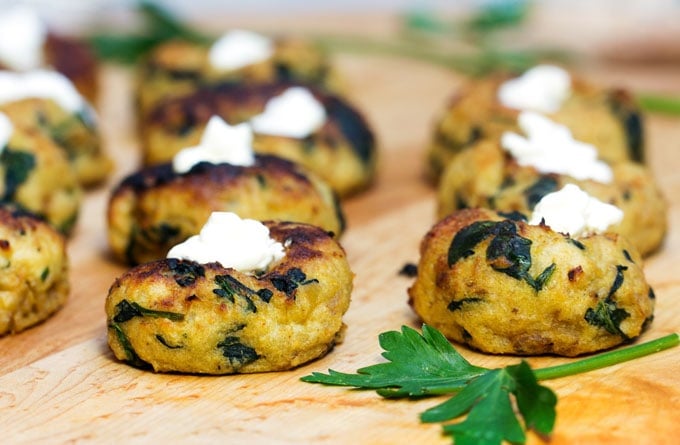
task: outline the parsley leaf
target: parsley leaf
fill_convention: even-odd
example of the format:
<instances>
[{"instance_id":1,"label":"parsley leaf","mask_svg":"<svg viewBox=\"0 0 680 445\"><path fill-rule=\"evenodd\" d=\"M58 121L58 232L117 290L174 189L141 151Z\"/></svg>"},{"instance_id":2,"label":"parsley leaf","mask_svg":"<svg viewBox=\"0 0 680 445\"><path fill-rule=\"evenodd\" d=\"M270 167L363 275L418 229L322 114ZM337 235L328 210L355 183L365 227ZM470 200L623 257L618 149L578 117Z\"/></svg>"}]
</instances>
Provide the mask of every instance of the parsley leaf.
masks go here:
<instances>
[{"instance_id":1,"label":"parsley leaf","mask_svg":"<svg viewBox=\"0 0 680 445\"><path fill-rule=\"evenodd\" d=\"M424 412L421 416L421 421L428 422L446 421L468 413L467 418L463 422L446 425L443 431L454 436L456 444L499 444L504 440L516 443L525 442L525 434L513 411L510 397L511 389L515 387L513 379L506 370L496 369L489 372L472 381L457 395L442 404Z\"/></svg>"},{"instance_id":2,"label":"parsley leaf","mask_svg":"<svg viewBox=\"0 0 680 445\"><path fill-rule=\"evenodd\" d=\"M382 355L388 362L360 368L355 375L329 370L327 374L315 372L300 379L305 382L376 390L381 396L393 398L418 397L439 394L454 394L448 400L423 412L420 417L422 422L448 422L467 414L465 420L444 424L443 432L452 436L456 445L499 445L504 441L515 443L526 443L525 430L530 429L545 437L552 432L556 418L557 397L551 389L539 384L538 380L558 378L612 365L670 348L680 343L680 337L675 334L621 350L607 352L563 365L534 370L524 361L498 369L489 369L472 365L458 353L448 340L436 329L423 324L422 334L406 326L402 326L401 332L391 331L380 334L379 343L385 351Z\"/></svg>"},{"instance_id":3,"label":"parsley leaf","mask_svg":"<svg viewBox=\"0 0 680 445\"><path fill-rule=\"evenodd\" d=\"M455 392L464 387L468 381L485 373L488 369L473 366L458 353L444 336L434 328L424 325L422 335L412 328L403 325L401 332L391 331L380 334L379 341L385 352L381 355L390 361L359 369L356 374L347 374L329 370L329 374L315 373L301 379L306 382L374 389L381 395L389 398L414 397Z\"/></svg>"}]
</instances>

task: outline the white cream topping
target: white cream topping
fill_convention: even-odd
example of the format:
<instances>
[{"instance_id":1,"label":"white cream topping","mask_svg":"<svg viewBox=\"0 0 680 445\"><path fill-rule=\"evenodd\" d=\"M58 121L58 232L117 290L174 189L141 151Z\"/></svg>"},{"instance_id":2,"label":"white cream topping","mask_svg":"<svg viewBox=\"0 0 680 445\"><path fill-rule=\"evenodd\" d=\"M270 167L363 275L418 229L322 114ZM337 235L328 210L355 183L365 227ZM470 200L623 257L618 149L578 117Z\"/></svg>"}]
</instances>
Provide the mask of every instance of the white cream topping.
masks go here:
<instances>
[{"instance_id":1,"label":"white cream topping","mask_svg":"<svg viewBox=\"0 0 680 445\"><path fill-rule=\"evenodd\" d=\"M285 254L283 245L270 237L268 228L260 222L252 219L242 219L234 213L228 212L213 212L199 234L191 237L184 242L171 248L167 255L168 258L188 259L201 263L219 262L224 268L233 268L242 272L265 270L270 264L283 258Z\"/></svg>"},{"instance_id":2,"label":"white cream topping","mask_svg":"<svg viewBox=\"0 0 680 445\"><path fill-rule=\"evenodd\" d=\"M0 103L7 103L30 98L43 98L52 100L65 110L75 113L81 112L86 108L87 103L68 79L58 72L46 70L35 70L22 73L6 71L0 71Z\"/></svg>"},{"instance_id":3,"label":"white cream topping","mask_svg":"<svg viewBox=\"0 0 680 445\"><path fill-rule=\"evenodd\" d=\"M544 223L555 231L568 234L572 237L584 236L589 234L605 232L610 226L620 223L624 216L623 211L613 205L605 203L591 196L573 184L567 184L561 190L545 195L536 205L529 221L530 225L539 225L543 219Z\"/></svg>"},{"instance_id":4,"label":"white cream topping","mask_svg":"<svg viewBox=\"0 0 680 445\"><path fill-rule=\"evenodd\" d=\"M235 70L267 59L272 56L274 49L273 42L268 38L262 35L252 32L244 30L232 30L222 35L219 39L214 42L209 51L209 59L210 63L214 68L222 70Z\"/></svg>"},{"instance_id":5,"label":"white cream topping","mask_svg":"<svg viewBox=\"0 0 680 445\"><path fill-rule=\"evenodd\" d=\"M521 166L532 166L542 173L555 173L568 175L580 180L592 180L604 183L610 183L613 178L613 172L608 164L597 159L598 153L594 146L574 139L569 129L565 126L555 123L545 116L532 112L521 112L517 122L527 137L511 132L505 132L501 138L501 146L513 156Z\"/></svg>"},{"instance_id":6,"label":"white cream topping","mask_svg":"<svg viewBox=\"0 0 680 445\"><path fill-rule=\"evenodd\" d=\"M0 63L12 70L24 71L39 68L43 63L43 47L47 34L47 29L44 23L32 9L18 5L0 14Z\"/></svg>"},{"instance_id":7,"label":"white cream topping","mask_svg":"<svg viewBox=\"0 0 680 445\"><path fill-rule=\"evenodd\" d=\"M218 116L212 116L205 129L199 145L182 149L173 157L173 170L178 173L186 173L195 165L203 161L215 164L224 163L243 166L252 166L255 162L255 157L252 147L253 134L250 126L246 123L231 126Z\"/></svg>"},{"instance_id":8,"label":"white cream topping","mask_svg":"<svg viewBox=\"0 0 680 445\"><path fill-rule=\"evenodd\" d=\"M326 122L326 114L324 106L314 97L308 89L301 87L290 87L280 95L272 98L266 103L264 112L254 117L250 120L253 130L257 133L275 135L297 138L305 138L321 127Z\"/></svg>"},{"instance_id":9,"label":"white cream topping","mask_svg":"<svg viewBox=\"0 0 680 445\"><path fill-rule=\"evenodd\" d=\"M3 151L9 142L14 130L14 126L6 114L0 112L0 154Z\"/></svg>"},{"instance_id":10,"label":"white cream topping","mask_svg":"<svg viewBox=\"0 0 680 445\"><path fill-rule=\"evenodd\" d=\"M522 75L504 82L498 89L497 96L500 103L507 107L522 110L529 110L546 113L552 113L558 111L571 93L571 79L568 72L556 66L548 65L539 65L528 70Z\"/></svg>"}]
</instances>

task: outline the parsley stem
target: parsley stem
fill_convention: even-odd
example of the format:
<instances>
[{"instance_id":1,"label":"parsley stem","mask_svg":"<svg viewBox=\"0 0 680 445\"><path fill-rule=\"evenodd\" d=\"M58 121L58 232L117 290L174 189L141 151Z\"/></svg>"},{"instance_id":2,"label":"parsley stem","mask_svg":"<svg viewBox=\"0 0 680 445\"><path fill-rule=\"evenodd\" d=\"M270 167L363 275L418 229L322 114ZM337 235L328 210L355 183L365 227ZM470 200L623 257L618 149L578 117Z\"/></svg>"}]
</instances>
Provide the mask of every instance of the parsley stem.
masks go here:
<instances>
[{"instance_id":1,"label":"parsley stem","mask_svg":"<svg viewBox=\"0 0 680 445\"><path fill-rule=\"evenodd\" d=\"M680 116L680 98L663 96L655 94L640 94L637 99L643 109L647 111L660 113L670 115Z\"/></svg>"},{"instance_id":2,"label":"parsley stem","mask_svg":"<svg viewBox=\"0 0 680 445\"><path fill-rule=\"evenodd\" d=\"M680 337L676 332L663 337L644 343L623 349L602 353L592 357L587 358L570 363L544 368L534 370L535 375L538 380L543 380L559 378L590 371L606 367L645 356L676 346L680 343Z\"/></svg>"},{"instance_id":3,"label":"parsley stem","mask_svg":"<svg viewBox=\"0 0 680 445\"><path fill-rule=\"evenodd\" d=\"M482 47L472 48L468 51L453 52L426 45L419 42L413 43L406 41L387 41L358 36L338 36L320 35L312 38L316 44L329 53L340 52L370 54L397 56L421 61L456 71L471 76L481 76L497 70L505 70L520 72L525 70L544 59L562 61L568 59L568 55L561 51L549 49L503 50Z\"/></svg>"},{"instance_id":4,"label":"parsley stem","mask_svg":"<svg viewBox=\"0 0 680 445\"><path fill-rule=\"evenodd\" d=\"M316 44L329 52L342 52L399 56L422 60L437 65L456 69L461 68L471 61L473 56L462 56L454 55L419 45L406 42L401 42L392 40L388 41L359 36L337 36L320 35L312 37Z\"/></svg>"}]
</instances>

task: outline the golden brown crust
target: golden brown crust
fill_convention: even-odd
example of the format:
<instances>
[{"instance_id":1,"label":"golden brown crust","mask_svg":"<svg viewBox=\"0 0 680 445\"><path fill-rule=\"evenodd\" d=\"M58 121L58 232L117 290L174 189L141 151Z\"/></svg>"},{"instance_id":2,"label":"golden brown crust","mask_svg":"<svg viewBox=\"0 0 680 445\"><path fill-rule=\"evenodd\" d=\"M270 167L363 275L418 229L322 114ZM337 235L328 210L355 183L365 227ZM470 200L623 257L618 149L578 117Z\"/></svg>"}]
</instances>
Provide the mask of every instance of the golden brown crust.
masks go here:
<instances>
[{"instance_id":1,"label":"golden brown crust","mask_svg":"<svg viewBox=\"0 0 680 445\"><path fill-rule=\"evenodd\" d=\"M201 163L185 174L176 174L169 163L146 168L124 179L111 195L108 210L108 228L109 242L114 254L119 260L134 264L145 262L164 257L170 247L198 233L212 211L233 211L243 218L262 220L276 219L309 223L340 236L345 226L339 204L328 186L298 165L277 157L257 154L255 166L248 167L220 164Z\"/></svg>"},{"instance_id":2,"label":"golden brown crust","mask_svg":"<svg viewBox=\"0 0 680 445\"><path fill-rule=\"evenodd\" d=\"M109 344L117 358L142 367L150 367L159 372L172 372L222 374L276 371L290 369L327 353L339 339L343 330L342 317L349 305L353 276L341 246L321 229L304 224L267 222L272 237L286 246L286 256L258 276L223 267L218 263L199 264L192 261L166 259L144 264L131 269L112 284L106 303Z\"/></svg>"},{"instance_id":3,"label":"golden brown crust","mask_svg":"<svg viewBox=\"0 0 680 445\"><path fill-rule=\"evenodd\" d=\"M624 220L609 230L624 235L644 256L657 250L663 242L667 229L667 203L650 172L640 164L628 160L612 164L613 181L607 184L589 180L578 180L570 176L558 174L542 174L532 167L519 165L509 154L502 149L497 140L483 140L455 155L443 173L438 188L438 216L441 218L457 209L469 207L484 207L503 212L518 211L529 216L535 205L544 195L558 190L567 184L574 184L601 201L615 205L624 212Z\"/></svg>"},{"instance_id":4,"label":"golden brown crust","mask_svg":"<svg viewBox=\"0 0 680 445\"><path fill-rule=\"evenodd\" d=\"M324 178L342 198L367 187L373 179L376 161L375 139L371 130L362 115L344 100L313 87L305 86L324 107L328 119L322 127L304 139L260 134L255 134L253 146L256 152L274 154L300 163ZM145 164L150 165L169 161L182 148L197 145L210 118L216 115L233 125L244 122L263 112L268 100L283 93L288 88L301 85L286 81L258 84L223 83L198 89L190 94L165 100L147 114L140 125Z\"/></svg>"},{"instance_id":5,"label":"golden brown crust","mask_svg":"<svg viewBox=\"0 0 680 445\"><path fill-rule=\"evenodd\" d=\"M640 255L624 238L611 233L576 239L551 231L547 226L531 226L522 221L510 220L488 209L467 209L455 212L436 224L423 239L417 279L409 290L410 304L423 321L440 330L449 338L488 353L529 355L548 354L574 356L612 347L637 337L653 318L654 294L645 280Z\"/></svg>"},{"instance_id":6,"label":"golden brown crust","mask_svg":"<svg viewBox=\"0 0 680 445\"><path fill-rule=\"evenodd\" d=\"M18 333L46 319L63 305L69 295L68 262L65 240L63 236L37 217L26 212L13 210L5 206L0 206L0 289L0 335Z\"/></svg>"},{"instance_id":7,"label":"golden brown crust","mask_svg":"<svg viewBox=\"0 0 680 445\"><path fill-rule=\"evenodd\" d=\"M557 113L547 115L553 120L568 127L575 139L592 144L598 149L600 158L608 162L616 162L624 160L644 161L644 135L642 119L639 108L629 92L619 88L600 88L572 74L572 94ZM496 98L498 87L512 76L505 74L496 74L487 78L471 81L455 93L437 120L432 141L428 153L428 176L436 182L452 157L461 150L485 138L496 139L505 131L518 131L517 119L519 111L502 106Z\"/></svg>"}]
</instances>

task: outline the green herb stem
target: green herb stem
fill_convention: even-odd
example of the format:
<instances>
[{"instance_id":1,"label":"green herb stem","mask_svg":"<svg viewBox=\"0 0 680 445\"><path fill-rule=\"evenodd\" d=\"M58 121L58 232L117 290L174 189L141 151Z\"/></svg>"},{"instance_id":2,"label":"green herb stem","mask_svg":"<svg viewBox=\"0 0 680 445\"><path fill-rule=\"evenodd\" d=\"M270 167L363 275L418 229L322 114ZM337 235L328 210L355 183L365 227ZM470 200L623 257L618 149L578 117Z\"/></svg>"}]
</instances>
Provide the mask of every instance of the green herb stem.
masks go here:
<instances>
[{"instance_id":1,"label":"green herb stem","mask_svg":"<svg viewBox=\"0 0 680 445\"><path fill-rule=\"evenodd\" d=\"M101 31L89 37L89 42L98 56L103 59L129 64L137 62L139 58L150 51L155 47L168 40L177 39L206 44L212 40L212 36L202 33L186 24L166 9L150 0L142 0L138 5L138 11L145 24L144 28L135 34L122 34L118 31Z\"/></svg>"},{"instance_id":2,"label":"green herb stem","mask_svg":"<svg viewBox=\"0 0 680 445\"><path fill-rule=\"evenodd\" d=\"M565 364L544 368L534 370L535 375L538 380L544 380L560 378L590 371L606 367L628 361L668 349L680 344L680 336L675 333L641 344L626 348L603 353L588 358Z\"/></svg>"},{"instance_id":3,"label":"green herb stem","mask_svg":"<svg viewBox=\"0 0 680 445\"><path fill-rule=\"evenodd\" d=\"M468 51L455 52L430 46L402 41L388 41L357 36L319 36L312 37L316 44L328 52L340 52L383 55L403 57L421 61L456 71L471 76L481 76L499 70L505 70L513 72L520 72L527 69L542 60L566 61L569 57L566 53L551 49L501 50L494 48L472 48Z\"/></svg>"},{"instance_id":4,"label":"green herb stem","mask_svg":"<svg viewBox=\"0 0 680 445\"><path fill-rule=\"evenodd\" d=\"M637 99L642 108L647 111L671 115L676 116L680 116L680 98L662 96L655 94L640 94Z\"/></svg>"}]
</instances>

